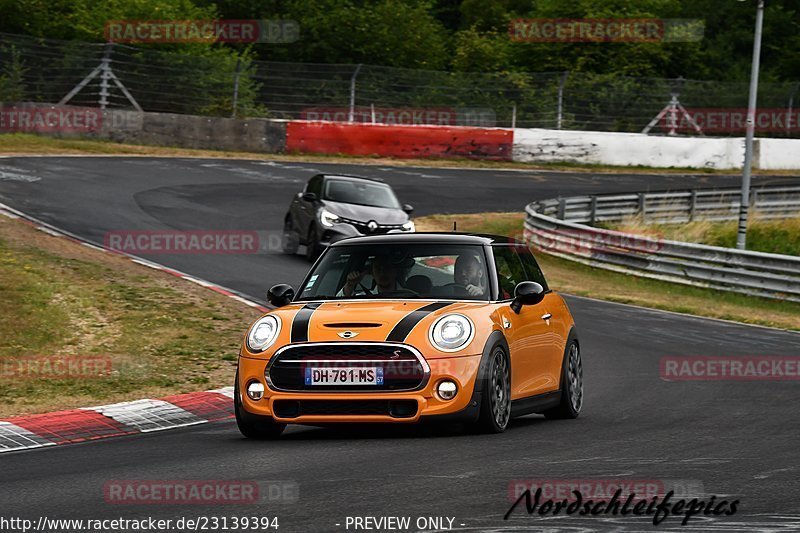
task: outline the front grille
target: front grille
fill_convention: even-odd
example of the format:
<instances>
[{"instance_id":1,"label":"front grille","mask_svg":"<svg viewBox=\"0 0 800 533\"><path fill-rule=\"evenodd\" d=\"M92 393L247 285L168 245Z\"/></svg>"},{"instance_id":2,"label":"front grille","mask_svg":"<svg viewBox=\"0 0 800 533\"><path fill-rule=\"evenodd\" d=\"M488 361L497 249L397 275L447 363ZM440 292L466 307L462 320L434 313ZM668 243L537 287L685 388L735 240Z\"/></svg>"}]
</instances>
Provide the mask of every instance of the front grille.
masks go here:
<instances>
[{"instance_id":1,"label":"front grille","mask_svg":"<svg viewBox=\"0 0 800 533\"><path fill-rule=\"evenodd\" d=\"M403 225L388 225L378 224L374 230L370 229L367 223L350 219L342 219L340 220L349 224L355 227L359 233L366 235L373 234L385 234L392 230L401 230Z\"/></svg>"},{"instance_id":2,"label":"front grille","mask_svg":"<svg viewBox=\"0 0 800 533\"><path fill-rule=\"evenodd\" d=\"M349 400L345 401L329 400L276 400L273 405L274 414L280 418L296 418L302 416L334 416L338 415L355 416L389 416L393 418L411 418L415 416L418 409L417 402L413 400Z\"/></svg>"},{"instance_id":3,"label":"front grille","mask_svg":"<svg viewBox=\"0 0 800 533\"><path fill-rule=\"evenodd\" d=\"M336 343L313 343L294 345L279 350L269 363L266 374L269 384L274 390L289 391L340 392L410 391L423 387L428 376L423 359L408 347L399 344L334 342ZM306 385L306 367L311 368L334 369L345 367L364 368L374 368L382 370L383 383L378 385Z\"/></svg>"}]
</instances>

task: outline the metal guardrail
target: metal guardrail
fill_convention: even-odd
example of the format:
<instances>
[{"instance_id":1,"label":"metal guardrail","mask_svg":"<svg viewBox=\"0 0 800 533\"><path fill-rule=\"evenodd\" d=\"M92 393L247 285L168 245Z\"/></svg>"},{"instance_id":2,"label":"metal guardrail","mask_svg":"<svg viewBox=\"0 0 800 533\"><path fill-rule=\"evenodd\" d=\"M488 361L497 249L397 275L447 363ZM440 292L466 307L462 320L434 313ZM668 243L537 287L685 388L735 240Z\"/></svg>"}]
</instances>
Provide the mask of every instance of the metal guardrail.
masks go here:
<instances>
[{"instance_id":1,"label":"metal guardrail","mask_svg":"<svg viewBox=\"0 0 800 533\"><path fill-rule=\"evenodd\" d=\"M673 192L605 195L551 199L532 203L526 206L525 238L528 243L546 253L592 266L644 277L765 297L800 302L800 257L758 252L661 239L656 236L630 234L591 226L598 223L619 222L636 216L648 222L679 223L695 220L737 220L740 192L733 189L716 189ZM763 187L753 191L751 205L761 218L773 219L794 217L800 215L800 186Z\"/></svg>"}]
</instances>

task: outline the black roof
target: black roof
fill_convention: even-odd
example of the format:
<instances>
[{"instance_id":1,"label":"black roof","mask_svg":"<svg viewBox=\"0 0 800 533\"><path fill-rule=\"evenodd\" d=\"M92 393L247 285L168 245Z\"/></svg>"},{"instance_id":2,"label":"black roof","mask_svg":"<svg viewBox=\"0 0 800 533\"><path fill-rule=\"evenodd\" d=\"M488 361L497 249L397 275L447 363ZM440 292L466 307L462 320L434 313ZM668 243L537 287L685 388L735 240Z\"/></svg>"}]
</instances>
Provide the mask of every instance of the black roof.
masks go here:
<instances>
[{"instance_id":1,"label":"black roof","mask_svg":"<svg viewBox=\"0 0 800 533\"><path fill-rule=\"evenodd\" d=\"M331 246L348 245L387 244L410 243L467 244L478 245L503 244L522 244L518 240L508 237L488 234L445 232L415 232L413 233L394 233L354 237L343 239L332 244Z\"/></svg>"}]
</instances>

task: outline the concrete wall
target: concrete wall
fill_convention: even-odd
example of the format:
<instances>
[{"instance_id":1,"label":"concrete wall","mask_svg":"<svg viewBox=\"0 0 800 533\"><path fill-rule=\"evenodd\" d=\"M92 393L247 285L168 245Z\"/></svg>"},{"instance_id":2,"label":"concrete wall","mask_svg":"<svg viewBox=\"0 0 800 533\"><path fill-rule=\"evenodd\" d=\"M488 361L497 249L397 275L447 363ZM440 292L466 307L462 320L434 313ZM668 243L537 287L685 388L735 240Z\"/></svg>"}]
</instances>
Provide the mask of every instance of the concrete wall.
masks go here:
<instances>
[{"instance_id":1,"label":"concrete wall","mask_svg":"<svg viewBox=\"0 0 800 533\"><path fill-rule=\"evenodd\" d=\"M104 138L120 142L175 147L278 153L288 151L381 155L399 157L475 157L539 163L556 162L628 166L733 169L741 168L744 160L744 138L682 137L652 136L639 134L536 129L466 128L458 127L366 125L261 119L237 119L115 110L103 112L96 108L25 103L0 105L0 131L20 131L62 137ZM800 169L800 139L760 138L755 141L753 167L767 170ZM31 122L22 126L13 124L23 113ZM287 142L287 124L294 135Z\"/></svg>"},{"instance_id":2,"label":"concrete wall","mask_svg":"<svg viewBox=\"0 0 800 533\"><path fill-rule=\"evenodd\" d=\"M162 113L142 113L115 110L103 113L102 128L98 136L120 142L204 149L215 149L275 153L284 152L286 133L286 122L264 119L250 119L244 120L227 118L194 116Z\"/></svg>"},{"instance_id":3,"label":"concrete wall","mask_svg":"<svg viewBox=\"0 0 800 533\"><path fill-rule=\"evenodd\" d=\"M523 162L560 162L630 166L712 168L721 169L740 168L743 162L743 138L702 138L651 136L640 134L534 129L514 129L513 160Z\"/></svg>"},{"instance_id":4,"label":"concrete wall","mask_svg":"<svg viewBox=\"0 0 800 533\"><path fill-rule=\"evenodd\" d=\"M785 169L800 169L800 139L783 139L763 138L757 140L758 150L753 151L758 157L753 161L757 168L768 170Z\"/></svg>"}]
</instances>

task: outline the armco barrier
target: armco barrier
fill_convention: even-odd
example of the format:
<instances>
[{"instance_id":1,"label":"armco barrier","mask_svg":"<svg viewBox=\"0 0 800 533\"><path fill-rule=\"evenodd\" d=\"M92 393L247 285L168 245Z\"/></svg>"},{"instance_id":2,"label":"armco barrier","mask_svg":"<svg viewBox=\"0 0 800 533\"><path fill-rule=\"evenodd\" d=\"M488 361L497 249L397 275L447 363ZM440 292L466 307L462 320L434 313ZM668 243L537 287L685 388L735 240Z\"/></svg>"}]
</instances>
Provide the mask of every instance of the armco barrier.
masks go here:
<instances>
[{"instance_id":1,"label":"armco barrier","mask_svg":"<svg viewBox=\"0 0 800 533\"><path fill-rule=\"evenodd\" d=\"M501 160L510 160L513 141L513 130L443 126L428 126L353 124L346 123L293 121L288 123L286 135L286 151L291 152L358 155L367 156L375 155L403 158L446 158L459 157Z\"/></svg>"},{"instance_id":2,"label":"armco barrier","mask_svg":"<svg viewBox=\"0 0 800 533\"><path fill-rule=\"evenodd\" d=\"M546 253L592 266L639 276L771 298L800 302L800 257L741 250L661 239L646 235L635 235L583 225L590 222L617 221L637 215L649 220L664 222L684 222L692 219L735 220L737 215L732 209L737 194L732 190L716 190L581 197L533 202L526 207L525 238L530 245ZM765 187L754 191L753 210L762 211L772 218L795 216L800 212L800 186L792 187Z\"/></svg>"}]
</instances>

